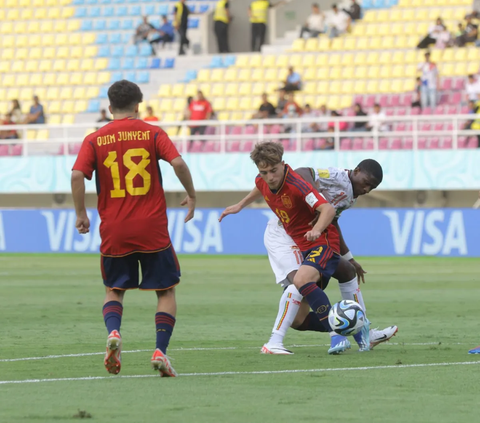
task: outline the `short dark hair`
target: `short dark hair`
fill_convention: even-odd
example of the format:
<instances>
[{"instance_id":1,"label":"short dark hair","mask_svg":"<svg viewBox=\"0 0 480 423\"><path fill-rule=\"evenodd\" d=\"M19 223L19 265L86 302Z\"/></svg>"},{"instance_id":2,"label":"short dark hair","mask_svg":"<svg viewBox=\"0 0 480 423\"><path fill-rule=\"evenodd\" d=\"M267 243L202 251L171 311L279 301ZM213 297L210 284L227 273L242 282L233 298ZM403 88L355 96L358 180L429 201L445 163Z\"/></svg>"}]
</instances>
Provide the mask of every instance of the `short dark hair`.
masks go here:
<instances>
[{"instance_id":1,"label":"short dark hair","mask_svg":"<svg viewBox=\"0 0 480 423\"><path fill-rule=\"evenodd\" d=\"M380 108L381 107L379 103L375 103L374 106L375 107L379 107Z\"/></svg>"},{"instance_id":2,"label":"short dark hair","mask_svg":"<svg viewBox=\"0 0 480 423\"><path fill-rule=\"evenodd\" d=\"M382 182L383 178L383 170L381 166L376 160L370 159L366 159L359 163L357 167L359 170L372 176L377 180L379 184Z\"/></svg>"},{"instance_id":3,"label":"short dark hair","mask_svg":"<svg viewBox=\"0 0 480 423\"><path fill-rule=\"evenodd\" d=\"M112 109L116 111L130 111L134 109L143 99L143 95L138 85L126 80L116 81L109 89L108 92L108 96Z\"/></svg>"}]
</instances>

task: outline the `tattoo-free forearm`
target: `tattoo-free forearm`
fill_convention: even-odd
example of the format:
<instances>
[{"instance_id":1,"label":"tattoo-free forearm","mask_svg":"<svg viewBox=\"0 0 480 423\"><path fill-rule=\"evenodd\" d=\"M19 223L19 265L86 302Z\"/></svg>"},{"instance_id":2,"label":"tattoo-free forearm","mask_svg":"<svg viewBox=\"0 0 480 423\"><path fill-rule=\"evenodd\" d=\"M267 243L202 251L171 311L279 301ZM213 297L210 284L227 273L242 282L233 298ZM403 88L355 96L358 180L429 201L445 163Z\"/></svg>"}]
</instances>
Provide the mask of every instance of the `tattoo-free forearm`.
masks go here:
<instances>
[{"instance_id":1,"label":"tattoo-free forearm","mask_svg":"<svg viewBox=\"0 0 480 423\"><path fill-rule=\"evenodd\" d=\"M71 180L71 187L73 200L75 209L77 216L86 213L85 202L85 189L84 174L77 170L73 170Z\"/></svg>"},{"instance_id":2,"label":"tattoo-free forearm","mask_svg":"<svg viewBox=\"0 0 480 423\"><path fill-rule=\"evenodd\" d=\"M336 227L339 234L340 246L340 254L343 255L349 252L349 249L345 241L341 230L338 221L338 219L334 219L333 224Z\"/></svg>"},{"instance_id":3,"label":"tattoo-free forearm","mask_svg":"<svg viewBox=\"0 0 480 423\"><path fill-rule=\"evenodd\" d=\"M321 213L313 229L322 232L327 228L329 224L331 224L336 212L334 208L329 203L325 203L321 205L315 210Z\"/></svg>"}]
</instances>

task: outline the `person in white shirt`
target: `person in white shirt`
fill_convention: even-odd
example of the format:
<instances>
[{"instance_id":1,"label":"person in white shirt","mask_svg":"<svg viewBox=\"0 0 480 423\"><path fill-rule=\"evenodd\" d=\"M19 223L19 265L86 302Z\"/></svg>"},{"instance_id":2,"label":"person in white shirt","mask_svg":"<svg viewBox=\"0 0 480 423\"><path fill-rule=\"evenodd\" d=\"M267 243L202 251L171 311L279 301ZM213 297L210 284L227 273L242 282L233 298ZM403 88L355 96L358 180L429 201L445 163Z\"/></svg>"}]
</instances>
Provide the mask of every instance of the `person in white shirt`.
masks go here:
<instances>
[{"instance_id":1,"label":"person in white shirt","mask_svg":"<svg viewBox=\"0 0 480 423\"><path fill-rule=\"evenodd\" d=\"M329 37L331 38L335 38L344 33L348 31L351 21L351 17L346 13L342 10L338 9L337 5L334 4L332 7L332 13L328 19L329 23L328 25L330 30Z\"/></svg>"},{"instance_id":2,"label":"person in white shirt","mask_svg":"<svg viewBox=\"0 0 480 423\"><path fill-rule=\"evenodd\" d=\"M468 80L465 87L466 91L466 100L468 101L472 101L476 102L480 93L480 83L473 74L469 74L471 75L468 75Z\"/></svg>"},{"instance_id":3,"label":"person in white shirt","mask_svg":"<svg viewBox=\"0 0 480 423\"><path fill-rule=\"evenodd\" d=\"M381 111L381 108L379 104L375 104L373 113L369 115L369 119L367 124L367 128L373 131L378 132L384 132L389 130L389 126L386 123L386 116L385 112Z\"/></svg>"},{"instance_id":4,"label":"person in white shirt","mask_svg":"<svg viewBox=\"0 0 480 423\"><path fill-rule=\"evenodd\" d=\"M418 49L426 49L431 45L436 43L438 38L442 35L446 28L441 18L437 18L436 22L429 27L428 33L420 42L417 46Z\"/></svg>"},{"instance_id":5,"label":"person in white shirt","mask_svg":"<svg viewBox=\"0 0 480 423\"><path fill-rule=\"evenodd\" d=\"M319 6L316 3L312 5L312 13L307 19L306 23L302 28L300 34L300 38L302 38L306 35L311 38L318 37L318 35L325 32L325 16L320 10Z\"/></svg>"},{"instance_id":6,"label":"person in white shirt","mask_svg":"<svg viewBox=\"0 0 480 423\"><path fill-rule=\"evenodd\" d=\"M436 64L430 60L430 54L428 51L425 55L425 62L419 65L418 69L421 73L421 79L422 83L421 90L421 103L423 108L428 106L432 107L436 107L437 103L437 93L439 80L438 69Z\"/></svg>"}]
</instances>

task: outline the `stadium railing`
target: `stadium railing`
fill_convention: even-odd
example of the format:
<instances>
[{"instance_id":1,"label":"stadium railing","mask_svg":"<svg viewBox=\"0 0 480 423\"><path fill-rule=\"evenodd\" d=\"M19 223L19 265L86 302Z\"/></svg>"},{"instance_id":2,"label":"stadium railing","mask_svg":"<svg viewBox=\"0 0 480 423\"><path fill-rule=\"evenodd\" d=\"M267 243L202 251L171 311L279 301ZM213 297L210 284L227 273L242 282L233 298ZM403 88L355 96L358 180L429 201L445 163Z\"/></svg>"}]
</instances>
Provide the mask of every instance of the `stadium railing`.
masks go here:
<instances>
[{"instance_id":1,"label":"stadium railing","mask_svg":"<svg viewBox=\"0 0 480 423\"><path fill-rule=\"evenodd\" d=\"M254 143L270 140L282 141L287 151L308 151L325 149L325 140L333 141L333 150L382 150L399 149L403 150L477 148L479 131L462 129L467 121L476 121L476 115L428 115L388 116L381 122L388 130L358 132L351 129L339 130L346 123L350 126L355 122L365 122L369 117L315 117L288 119L275 119L223 121L214 120L202 121L148 122L163 128L181 152L208 152L217 153L250 151ZM0 126L0 134L4 131L17 131L18 139L0 139L0 156L57 155L77 154L81 144L87 133L104 124L98 123L81 123L75 124L8 125ZM205 135L190 135L189 127L206 126ZM318 132L310 132L304 129L313 123L318 125L323 129ZM330 124L331 130L326 129Z\"/></svg>"}]
</instances>

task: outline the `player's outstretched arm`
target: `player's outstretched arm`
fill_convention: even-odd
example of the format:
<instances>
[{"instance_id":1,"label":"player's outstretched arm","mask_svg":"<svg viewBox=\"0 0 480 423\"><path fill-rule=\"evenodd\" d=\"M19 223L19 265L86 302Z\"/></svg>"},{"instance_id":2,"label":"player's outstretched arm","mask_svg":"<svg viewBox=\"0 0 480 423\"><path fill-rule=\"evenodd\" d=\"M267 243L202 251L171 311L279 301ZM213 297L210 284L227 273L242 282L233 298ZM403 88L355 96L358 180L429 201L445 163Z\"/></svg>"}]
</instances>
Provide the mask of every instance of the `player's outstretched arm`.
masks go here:
<instances>
[{"instance_id":1,"label":"player's outstretched arm","mask_svg":"<svg viewBox=\"0 0 480 423\"><path fill-rule=\"evenodd\" d=\"M192 219L194 215L196 203L196 193L190 171L186 162L180 156L172 160L171 165L173 166L175 173L177 177L180 181L185 189L187 193L186 197L181 203L182 206L188 206L188 211L187 215L185 218L185 223Z\"/></svg>"},{"instance_id":2,"label":"player's outstretched arm","mask_svg":"<svg viewBox=\"0 0 480 423\"><path fill-rule=\"evenodd\" d=\"M77 218L75 226L80 234L85 234L89 232L90 222L86 212L85 203L85 184L84 180L85 176L84 173L78 170L72 170L71 184L72 194Z\"/></svg>"},{"instance_id":3,"label":"player's outstretched arm","mask_svg":"<svg viewBox=\"0 0 480 423\"><path fill-rule=\"evenodd\" d=\"M365 274L367 273L357 261L353 257L343 237L343 235L338 222L338 219L334 219L332 223L337 229L339 234L340 244L340 254L351 263L355 268L357 275L358 279L365 283Z\"/></svg>"},{"instance_id":4,"label":"player's outstretched arm","mask_svg":"<svg viewBox=\"0 0 480 423\"><path fill-rule=\"evenodd\" d=\"M238 213L245 207L249 205L262 196L261 192L256 186L247 196L238 203L234 205L227 207L222 213L219 219L220 223L223 219L223 218L229 215Z\"/></svg>"},{"instance_id":5,"label":"player's outstretched arm","mask_svg":"<svg viewBox=\"0 0 480 423\"><path fill-rule=\"evenodd\" d=\"M331 204L327 203L323 203L318 207L316 209L320 214L318 219L314 226L311 230L306 233L304 237L309 241L313 241L319 238L324 230L331 224L335 216L336 212L334 208Z\"/></svg>"}]
</instances>

